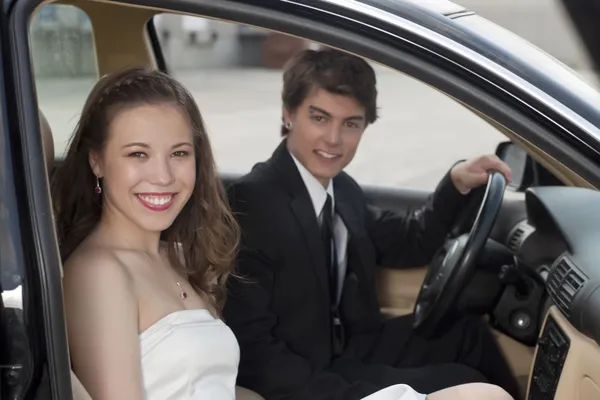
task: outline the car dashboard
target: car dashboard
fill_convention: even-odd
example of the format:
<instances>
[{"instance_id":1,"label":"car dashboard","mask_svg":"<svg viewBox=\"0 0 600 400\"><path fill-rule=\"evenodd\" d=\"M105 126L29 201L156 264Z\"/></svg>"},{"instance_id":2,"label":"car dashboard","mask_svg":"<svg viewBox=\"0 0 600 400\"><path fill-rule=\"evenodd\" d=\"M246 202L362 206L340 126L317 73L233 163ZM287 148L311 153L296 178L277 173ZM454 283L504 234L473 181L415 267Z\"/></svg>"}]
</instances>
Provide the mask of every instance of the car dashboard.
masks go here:
<instances>
[{"instance_id":1,"label":"car dashboard","mask_svg":"<svg viewBox=\"0 0 600 400\"><path fill-rule=\"evenodd\" d=\"M528 268L544 283L546 290L541 312L540 330L529 383L527 400L566 399L600 399L600 193L590 189L557 187L542 187L527 190L525 197L526 219L521 221L510 231L506 243L514 254L518 268Z\"/></svg>"}]
</instances>

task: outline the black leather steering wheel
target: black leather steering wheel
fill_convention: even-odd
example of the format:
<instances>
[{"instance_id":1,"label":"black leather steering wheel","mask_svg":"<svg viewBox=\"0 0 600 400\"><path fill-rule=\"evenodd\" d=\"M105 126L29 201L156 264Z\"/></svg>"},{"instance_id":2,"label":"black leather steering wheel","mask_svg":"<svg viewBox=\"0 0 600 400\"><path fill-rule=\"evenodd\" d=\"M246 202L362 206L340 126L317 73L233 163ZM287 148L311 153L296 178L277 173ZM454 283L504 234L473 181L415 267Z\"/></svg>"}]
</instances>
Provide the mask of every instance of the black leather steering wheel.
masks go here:
<instances>
[{"instance_id":1,"label":"black leather steering wheel","mask_svg":"<svg viewBox=\"0 0 600 400\"><path fill-rule=\"evenodd\" d=\"M473 276L476 260L483 249L491 232L502 204L507 181L501 172L490 171L484 194L470 232L454 237L450 236L444 245L437 253L430 264L428 271L419 293L413 312L414 316L413 329L425 338L433 338L440 330L440 326L454 305L459 295L464 289L466 284Z\"/></svg>"}]
</instances>

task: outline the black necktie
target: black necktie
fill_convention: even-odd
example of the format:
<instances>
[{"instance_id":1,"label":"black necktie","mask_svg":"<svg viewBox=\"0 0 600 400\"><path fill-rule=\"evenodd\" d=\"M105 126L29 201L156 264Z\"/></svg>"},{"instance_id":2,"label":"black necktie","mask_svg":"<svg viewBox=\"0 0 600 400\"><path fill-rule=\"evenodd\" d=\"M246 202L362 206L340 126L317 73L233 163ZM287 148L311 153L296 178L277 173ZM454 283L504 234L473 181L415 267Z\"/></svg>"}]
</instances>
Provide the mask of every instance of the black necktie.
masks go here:
<instances>
[{"instance_id":1,"label":"black necktie","mask_svg":"<svg viewBox=\"0 0 600 400\"><path fill-rule=\"evenodd\" d=\"M344 328L342 324L337 302L338 265L336 248L333 231L333 214L332 199L329 193L322 212L321 234L323 242L325 257L325 263L328 269L330 293L330 301L332 324L332 338L333 354L337 356L341 354L343 350L345 341L344 338Z\"/></svg>"},{"instance_id":2,"label":"black necktie","mask_svg":"<svg viewBox=\"0 0 600 400\"><path fill-rule=\"evenodd\" d=\"M321 231L326 260L326 265L328 269L329 276L331 304L333 306L337 305L337 275L338 265L333 232L333 215L332 198L328 193L327 199L323 208L322 216Z\"/></svg>"}]
</instances>

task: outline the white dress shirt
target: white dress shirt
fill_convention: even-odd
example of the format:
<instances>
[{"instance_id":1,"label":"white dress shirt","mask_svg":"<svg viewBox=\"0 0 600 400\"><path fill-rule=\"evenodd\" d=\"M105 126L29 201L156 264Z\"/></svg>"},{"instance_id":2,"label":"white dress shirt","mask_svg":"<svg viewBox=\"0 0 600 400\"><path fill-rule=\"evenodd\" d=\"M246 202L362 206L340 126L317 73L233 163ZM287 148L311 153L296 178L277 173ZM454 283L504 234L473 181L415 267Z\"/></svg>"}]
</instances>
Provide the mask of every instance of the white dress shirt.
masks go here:
<instances>
[{"instance_id":1,"label":"white dress shirt","mask_svg":"<svg viewBox=\"0 0 600 400\"><path fill-rule=\"evenodd\" d=\"M327 193L332 197L332 206L335 207L335 199L333 187L333 180L330 180L327 189L300 163L294 155L289 152L294 161L311 198L317 220L321 225L322 219L322 211L327 199ZM338 263L337 302L341 299L342 287L346 271L347 263L347 256L346 252L349 235L348 231L341 217L336 212L333 216L333 233Z\"/></svg>"}]
</instances>

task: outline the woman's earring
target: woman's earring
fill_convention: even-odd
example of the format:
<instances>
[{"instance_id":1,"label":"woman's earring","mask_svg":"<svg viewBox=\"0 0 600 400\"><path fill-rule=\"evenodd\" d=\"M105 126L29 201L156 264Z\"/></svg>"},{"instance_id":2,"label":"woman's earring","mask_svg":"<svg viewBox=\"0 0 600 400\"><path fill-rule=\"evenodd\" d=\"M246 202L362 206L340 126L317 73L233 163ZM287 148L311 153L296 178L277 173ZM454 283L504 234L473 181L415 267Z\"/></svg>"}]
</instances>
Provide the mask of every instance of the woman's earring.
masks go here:
<instances>
[{"instance_id":1,"label":"woman's earring","mask_svg":"<svg viewBox=\"0 0 600 400\"><path fill-rule=\"evenodd\" d=\"M96 194L101 194L102 192L102 187L101 189L99 179L97 176L97 181L96 186L94 190Z\"/></svg>"},{"instance_id":2,"label":"woman's earring","mask_svg":"<svg viewBox=\"0 0 600 400\"><path fill-rule=\"evenodd\" d=\"M291 121L287 121L286 123L285 121L284 127L289 130L292 128L292 124Z\"/></svg>"}]
</instances>

